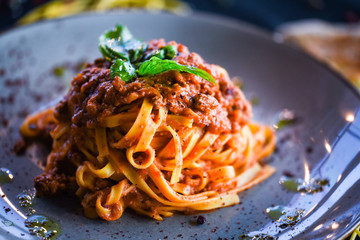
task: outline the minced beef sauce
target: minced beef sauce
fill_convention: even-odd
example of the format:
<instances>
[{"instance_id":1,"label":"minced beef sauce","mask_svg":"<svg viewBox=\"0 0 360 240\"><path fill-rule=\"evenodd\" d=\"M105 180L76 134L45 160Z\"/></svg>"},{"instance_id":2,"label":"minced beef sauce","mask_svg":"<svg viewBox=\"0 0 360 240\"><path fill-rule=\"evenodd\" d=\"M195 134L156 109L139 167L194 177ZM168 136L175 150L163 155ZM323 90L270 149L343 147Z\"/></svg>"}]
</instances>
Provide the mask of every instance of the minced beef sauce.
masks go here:
<instances>
[{"instance_id":1,"label":"minced beef sauce","mask_svg":"<svg viewBox=\"0 0 360 240\"><path fill-rule=\"evenodd\" d=\"M178 53L174 60L180 64L193 66L205 70L213 76L217 83L216 85L192 74L175 71L168 71L158 75L136 78L133 82L126 83L117 76L112 80L110 76L110 67L111 63L103 59L97 59L94 63L86 65L85 69L74 78L70 90L63 100L58 104L55 110L55 117L61 122L72 122L70 141L76 141L75 137L83 135L82 128L94 128L101 125L102 120L106 117L117 114L120 107L146 97L150 99L155 109L165 106L169 113L186 116L194 119L194 125L202 127L213 133L226 133L238 131L243 125L247 124L251 116L251 105L245 98L241 90L232 83L226 71L217 65L207 64L198 54L189 52L188 48L175 42L166 43L162 40L153 40L149 42L148 52L170 44L177 47ZM74 143L65 159L55 159L52 166L48 166L45 173L35 178L35 185L38 195L52 195L65 191L69 191L66 186L75 186L75 166L73 156L78 156L76 162L86 160L77 149ZM70 166L64 172L64 166L67 162Z\"/></svg>"}]
</instances>

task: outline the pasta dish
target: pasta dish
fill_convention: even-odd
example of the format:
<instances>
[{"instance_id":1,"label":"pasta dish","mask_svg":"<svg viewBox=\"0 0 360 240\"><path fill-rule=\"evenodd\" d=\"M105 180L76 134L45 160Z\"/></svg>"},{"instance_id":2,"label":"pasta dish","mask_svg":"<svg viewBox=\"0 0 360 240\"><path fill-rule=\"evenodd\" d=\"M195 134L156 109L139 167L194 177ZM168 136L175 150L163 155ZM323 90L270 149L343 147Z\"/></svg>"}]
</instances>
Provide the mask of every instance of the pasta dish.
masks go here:
<instances>
[{"instance_id":1,"label":"pasta dish","mask_svg":"<svg viewBox=\"0 0 360 240\"><path fill-rule=\"evenodd\" d=\"M56 106L26 117L20 131L24 138L35 138L50 135L53 142L44 173L34 179L38 196L74 193L79 197L86 217L98 217L111 221L120 218L126 207L157 220L171 216L177 212L189 213L226 207L240 202L238 193L251 187L272 175L275 169L262 163L262 159L271 154L275 146L275 135L270 127L250 122L251 114L251 106L239 88L232 83L226 71L219 66L206 63L198 54L190 52L187 47L173 41L166 43L163 39L144 42L134 38L126 27L118 25L113 29L106 32L99 38L99 48L104 57L88 64L72 81L71 88L64 98Z\"/></svg>"}]
</instances>

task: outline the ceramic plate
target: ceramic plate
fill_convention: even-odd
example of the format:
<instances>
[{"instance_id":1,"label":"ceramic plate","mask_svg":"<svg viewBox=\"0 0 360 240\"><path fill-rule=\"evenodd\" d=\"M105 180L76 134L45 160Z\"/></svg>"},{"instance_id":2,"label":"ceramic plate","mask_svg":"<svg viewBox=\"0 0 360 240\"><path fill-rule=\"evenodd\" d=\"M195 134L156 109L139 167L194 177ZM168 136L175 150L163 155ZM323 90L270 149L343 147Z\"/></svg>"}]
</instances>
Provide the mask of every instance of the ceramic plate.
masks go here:
<instances>
[{"instance_id":1,"label":"ceramic plate","mask_svg":"<svg viewBox=\"0 0 360 240\"><path fill-rule=\"evenodd\" d=\"M298 121L277 131L277 150L267 161L278 170L274 175L254 188L240 194L241 204L208 213L201 213L207 219L204 225L196 225L198 215L177 215L160 222L138 215L129 210L117 221L90 220L84 217L79 202L74 198L35 198L32 206L37 214L47 215L62 227L62 239L237 239L241 234L256 231L276 236L280 239L338 239L349 233L360 219L360 158L359 154L360 116L356 113L360 102L359 95L341 77L308 56L282 44L274 42L267 33L239 22L211 15L195 13L190 16L179 16L162 13L154 14L139 12L118 12L102 14L89 14L17 28L0 35L0 167L10 169L14 176L12 183L3 184L0 214L0 239L33 239L24 225L24 219L20 214L26 214L27 210L19 206L18 194L32 189L34 177L42 172L41 165L46 156L46 147L37 143L30 146L22 156L16 156L10 151L19 138L18 129L25 116L63 95L69 87L69 83L83 62L91 61L100 56L97 46L97 38L104 30L112 27L117 23L126 24L136 37L146 40L158 38L180 42L201 55L208 62L224 66L232 77L241 77L244 83L243 88L247 97L258 102L253 107L255 121L271 125L275 123L277 114L284 109L292 110ZM330 183L321 192L309 195L287 191L278 182L283 173L308 180L320 177L328 179ZM304 210L304 215L296 225L282 229L279 224L266 216L265 209L276 204Z\"/></svg>"}]
</instances>

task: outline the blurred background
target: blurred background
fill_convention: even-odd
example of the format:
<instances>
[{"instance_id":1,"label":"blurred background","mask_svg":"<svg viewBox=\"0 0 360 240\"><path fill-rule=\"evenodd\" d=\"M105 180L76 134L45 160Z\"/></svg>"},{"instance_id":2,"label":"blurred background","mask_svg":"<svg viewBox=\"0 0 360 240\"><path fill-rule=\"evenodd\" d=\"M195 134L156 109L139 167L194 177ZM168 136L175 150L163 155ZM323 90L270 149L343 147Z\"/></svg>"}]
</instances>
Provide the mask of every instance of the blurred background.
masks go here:
<instances>
[{"instance_id":1,"label":"blurred background","mask_svg":"<svg viewBox=\"0 0 360 240\"><path fill-rule=\"evenodd\" d=\"M273 33L275 41L285 41L303 50L331 67L345 77L360 92L360 0L227 0L0 0L0 33L17 26L29 24L39 21L74 15L85 12L137 8L146 9L150 11L167 11L181 15L191 14L196 11L215 13L248 22L268 30ZM348 239L360 239L360 226Z\"/></svg>"},{"instance_id":2,"label":"blurred background","mask_svg":"<svg viewBox=\"0 0 360 240\"><path fill-rule=\"evenodd\" d=\"M271 30L286 22L302 19L314 18L321 19L331 22L336 22L355 23L359 21L360 13L360 0L256 0L258 1L250 0L51 0L0 0L0 31L19 23L24 24L39 20L71 15L86 11L100 11L117 8L146 8L152 11L171 11L179 14L183 14L192 10L197 10L211 12L221 14L256 24L260 26Z\"/></svg>"}]
</instances>

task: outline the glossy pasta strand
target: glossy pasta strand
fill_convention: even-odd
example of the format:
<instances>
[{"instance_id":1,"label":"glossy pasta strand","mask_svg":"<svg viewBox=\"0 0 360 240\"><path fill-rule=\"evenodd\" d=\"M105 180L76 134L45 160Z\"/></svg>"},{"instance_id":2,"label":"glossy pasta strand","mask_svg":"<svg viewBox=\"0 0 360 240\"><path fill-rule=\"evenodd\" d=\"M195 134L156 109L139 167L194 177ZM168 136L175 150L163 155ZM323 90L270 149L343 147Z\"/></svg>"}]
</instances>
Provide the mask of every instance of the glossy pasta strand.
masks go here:
<instances>
[{"instance_id":1,"label":"glossy pasta strand","mask_svg":"<svg viewBox=\"0 0 360 240\"><path fill-rule=\"evenodd\" d=\"M252 123L242 128L239 133L214 134L192 125L192 120L186 117L166 114L167 110L163 108L156 110L148 99L144 99L140 108L124 108L126 111L106 118L101 127L95 128L94 133L87 141L92 141L86 145L76 146L86 159L76 170L76 181L82 192L79 196L83 196L87 191L96 192L94 183L100 179L117 179L118 183L109 188L98 191L95 206L96 214L107 220L115 220L119 218L127 207L158 220L162 220L161 216L170 217L176 211L184 212L190 209L198 211L209 210L231 205L239 202L238 193L251 187L267 178L273 173L274 169L268 166L263 167L256 162L272 153L275 145L274 133L270 128ZM62 149L65 143L60 137L70 135L71 128L69 124L58 123L51 135L54 139L55 151L61 150L67 152L69 148ZM31 124L42 124L47 119L52 119L53 110L49 110L30 117L24 123L22 131L30 136L34 134L26 125ZM117 135L118 141L111 145L113 134L108 135L126 121L133 123L125 135ZM145 194L156 207L151 210L144 204L133 204L131 199L134 194ZM87 209L88 216L93 215L93 210Z\"/></svg>"}]
</instances>

